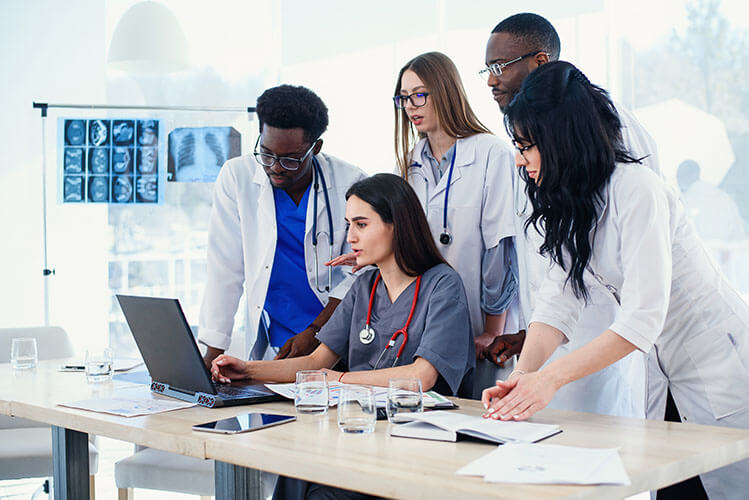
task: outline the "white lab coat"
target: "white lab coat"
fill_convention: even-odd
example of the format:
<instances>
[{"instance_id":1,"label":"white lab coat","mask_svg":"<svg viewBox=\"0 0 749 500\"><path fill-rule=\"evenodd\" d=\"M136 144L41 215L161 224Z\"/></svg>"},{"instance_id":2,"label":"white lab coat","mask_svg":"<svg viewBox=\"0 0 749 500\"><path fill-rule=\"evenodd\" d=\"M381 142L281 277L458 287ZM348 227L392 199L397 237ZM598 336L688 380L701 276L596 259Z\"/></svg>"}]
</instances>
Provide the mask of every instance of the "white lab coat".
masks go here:
<instances>
[{"instance_id":1,"label":"white lab coat","mask_svg":"<svg viewBox=\"0 0 749 500\"><path fill-rule=\"evenodd\" d=\"M443 230L443 217L448 176L447 171L438 182L429 165L422 166L420 160L427 138L418 141L411 154L412 161L408 173L409 181L424 208L436 245L446 260L458 273L463 281L468 301L472 330L474 337L482 333L484 326L484 314L481 309L482 257L485 250L497 246L503 238L514 236L515 231L512 207L512 173L513 155L510 147L493 134L478 134L456 141L456 158L450 187L448 205L448 229L454 239L448 246L439 243L439 236ZM517 319L510 319L505 331L513 331L513 323L517 324Z\"/></svg>"},{"instance_id":2,"label":"white lab coat","mask_svg":"<svg viewBox=\"0 0 749 500\"><path fill-rule=\"evenodd\" d=\"M651 392L654 405L662 406L665 411L665 385L660 377L647 377L645 356L637 351L600 371L564 386L556 393L549 407L559 409L641 418L645 416L647 405L647 380L653 379ZM526 325L532 314L535 295L552 263L549 259L540 255L537 250L543 242L543 237L531 226L525 235L524 224L531 215L532 207L525 193L525 183L516 175L514 181L514 201L517 229L516 245L518 252L519 282L519 295L521 308ZM573 338L554 352L547 364L569 353L586 344L601 333L600 324L610 324L613 320L617 305L611 296L598 290L592 290L589 304L581 314ZM636 158L647 157L641 161L645 166L660 175L657 148L651 136L626 109L618 107L625 148Z\"/></svg>"},{"instance_id":3,"label":"white lab coat","mask_svg":"<svg viewBox=\"0 0 749 500\"><path fill-rule=\"evenodd\" d=\"M439 236L443 230L443 216L448 175L447 171L438 182L430 165L421 166L422 151L426 145L426 137L417 142L411 154L412 163L409 169L409 182L417 194L425 211L436 244L445 259L458 273L463 281L467 297L473 336L480 335L484 329L484 313L481 308L482 272L482 258L485 251L498 245L503 238L515 236L515 224L513 212L512 187L514 171L514 157L511 147L496 136L489 134L478 134L455 141L457 154L449 192L448 209L448 229L454 239L448 246L439 243ZM479 397L481 390L499 378L505 378L511 369L509 363L505 369L500 369L488 360L477 362L474 378L473 397ZM518 332L520 325L519 305L517 299L509 306L504 333Z\"/></svg>"},{"instance_id":4,"label":"white lab coat","mask_svg":"<svg viewBox=\"0 0 749 500\"><path fill-rule=\"evenodd\" d=\"M672 394L683 421L700 424L749 428L749 330L749 308L714 266L686 215L677 194L652 172L636 164L618 165L605 192L605 200L596 227L592 255L584 279L587 285L619 302L612 322L599 324L599 331L612 330L633 344L642 352L654 351L655 357L649 368L659 370L667 377ZM575 298L570 287L563 285L567 274L558 266L553 266L540 288L532 320L559 328L569 340L576 336L575 323L583 307L582 301ZM749 459L701 476L710 499L743 497L749 489Z\"/></svg>"},{"instance_id":5,"label":"white lab coat","mask_svg":"<svg viewBox=\"0 0 749 500\"><path fill-rule=\"evenodd\" d=\"M239 346L232 345L232 351L241 356L246 355L255 339L265 301L274 259L277 234L273 188L263 169L251 154L228 160L222 168L215 183L207 252L207 282L200 315L199 341L209 346L226 350L230 347L235 311L245 286L247 300L247 331ZM324 264L329 258L329 224L322 184L318 193L317 213L313 214L315 192L313 182L307 208L305 242L305 259L309 286L323 305L327 304L328 296L342 299L355 277L341 267L332 269L333 290L329 294L318 290L315 279L317 274L320 288L324 289L328 282L328 268ZM366 177L365 173L358 168L328 155L318 154L317 158L326 181L332 212L334 242L332 251L334 258L347 250L345 216L345 193L353 183ZM315 255L312 243L313 216L317 217L318 251L318 267L314 269Z\"/></svg>"}]
</instances>

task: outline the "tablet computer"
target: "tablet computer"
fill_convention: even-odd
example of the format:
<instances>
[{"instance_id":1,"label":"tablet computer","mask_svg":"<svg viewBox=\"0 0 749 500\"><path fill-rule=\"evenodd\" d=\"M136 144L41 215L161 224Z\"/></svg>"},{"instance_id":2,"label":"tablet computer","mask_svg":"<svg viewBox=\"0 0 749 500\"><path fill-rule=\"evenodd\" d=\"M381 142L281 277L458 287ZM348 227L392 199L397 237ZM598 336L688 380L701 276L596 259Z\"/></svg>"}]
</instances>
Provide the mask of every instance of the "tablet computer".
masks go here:
<instances>
[{"instance_id":1,"label":"tablet computer","mask_svg":"<svg viewBox=\"0 0 749 500\"><path fill-rule=\"evenodd\" d=\"M229 434L243 433L286 423L296 420L296 416L252 412L246 414L196 425L192 427L193 430Z\"/></svg>"}]
</instances>

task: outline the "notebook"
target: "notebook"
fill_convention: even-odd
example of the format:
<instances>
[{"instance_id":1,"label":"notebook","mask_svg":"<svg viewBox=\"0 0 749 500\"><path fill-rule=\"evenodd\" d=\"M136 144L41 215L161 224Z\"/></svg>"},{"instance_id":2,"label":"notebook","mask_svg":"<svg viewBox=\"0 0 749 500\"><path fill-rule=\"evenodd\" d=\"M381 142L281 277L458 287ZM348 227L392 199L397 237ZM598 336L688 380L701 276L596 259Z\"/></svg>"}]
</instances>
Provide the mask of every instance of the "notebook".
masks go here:
<instances>
[{"instance_id":1,"label":"notebook","mask_svg":"<svg viewBox=\"0 0 749 500\"><path fill-rule=\"evenodd\" d=\"M118 301L151 377L151 391L209 407L243 405L284 399L263 385L240 381L229 384L215 384L204 364L191 330L177 299L116 295Z\"/></svg>"}]
</instances>

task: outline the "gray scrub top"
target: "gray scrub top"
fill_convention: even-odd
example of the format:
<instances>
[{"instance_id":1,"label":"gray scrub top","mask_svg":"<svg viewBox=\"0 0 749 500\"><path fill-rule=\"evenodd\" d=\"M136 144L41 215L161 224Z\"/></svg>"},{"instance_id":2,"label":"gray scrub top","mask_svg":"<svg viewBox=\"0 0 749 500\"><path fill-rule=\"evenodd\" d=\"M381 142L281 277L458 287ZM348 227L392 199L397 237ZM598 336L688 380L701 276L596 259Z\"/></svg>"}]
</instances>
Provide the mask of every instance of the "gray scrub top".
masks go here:
<instances>
[{"instance_id":1,"label":"gray scrub top","mask_svg":"<svg viewBox=\"0 0 749 500\"><path fill-rule=\"evenodd\" d=\"M423 275L414 313L408 329L409 339L396 367L410 364L418 357L422 357L434 366L441 378L435 386L435 390L455 394L463 378L476 364L467 302L462 282L458 274L449 265L439 264L426 271ZM394 303L390 302L384 282L380 279L374 297L370 325L375 330L375 339L369 344L364 344L360 341L359 334L366 324L371 288L379 271L372 269L359 276L329 320L317 335L318 339L339 355L350 371L373 370L378 358L394 333L405 325L412 305L416 281L412 282L399 296ZM388 368L392 366L403 339L401 334L394 345L385 353L379 363L378 368Z\"/></svg>"}]
</instances>

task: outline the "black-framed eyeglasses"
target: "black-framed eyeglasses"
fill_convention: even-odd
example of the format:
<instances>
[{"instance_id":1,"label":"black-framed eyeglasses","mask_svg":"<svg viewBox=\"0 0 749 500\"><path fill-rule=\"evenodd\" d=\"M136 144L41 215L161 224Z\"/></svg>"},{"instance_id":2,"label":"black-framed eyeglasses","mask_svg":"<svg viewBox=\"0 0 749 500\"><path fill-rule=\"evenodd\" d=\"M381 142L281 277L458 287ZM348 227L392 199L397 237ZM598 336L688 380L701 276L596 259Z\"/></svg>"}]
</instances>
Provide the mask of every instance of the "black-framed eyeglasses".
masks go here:
<instances>
[{"instance_id":1,"label":"black-framed eyeglasses","mask_svg":"<svg viewBox=\"0 0 749 500\"><path fill-rule=\"evenodd\" d=\"M427 101L427 97L431 94L428 92L419 92L408 95L397 95L393 97L393 100L396 108L400 109L404 109L406 106L406 102L409 100L414 107L421 107L425 105Z\"/></svg>"},{"instance_id":2,"label":"black-framed eyeglasses","mask_svg":"<svg viewBox=\"0 0 749 500\"><path fill-rule=\"evenodd\" d=\"M514 147L520 154L523 158L525 158L524 153L537 145L537 143L532 143L525 146L520 145L517 141L513 140L512 143Z\"/></svg>"},{"instance_id":3,"label":"black-framed eyeglasses","mask_svg":"<svg viewBox=\"0 0 749 500\"><path fill-rule=\"evenodd\" d=\"M523 59L527 57L531 57L536 55L540 53L549 54L543 50L537 50L520 56L516 58L506 62L502 63L494 63L489 65L483 69L478 72L481 77L487 80L491 74L496 77L502 76L503 71L506 67Z\"/></svg>"},{"instance_id":4,"label":"black-framed eyeglasses","mask_svg":"<svg viewBox=\"0 0 749 500\"><path fill-rule=\"evenodd\" d=\"M294 171L299 169L300 167L306 160L316 145L317 141L314 141L311 146L301 158L285 157L280 157L274 154L258 151L258 147L260 143L260 136L258 136L253 153L258 163L266 167L272 167L277 161L284 170Z\"/></svg>"}]
</instances>

